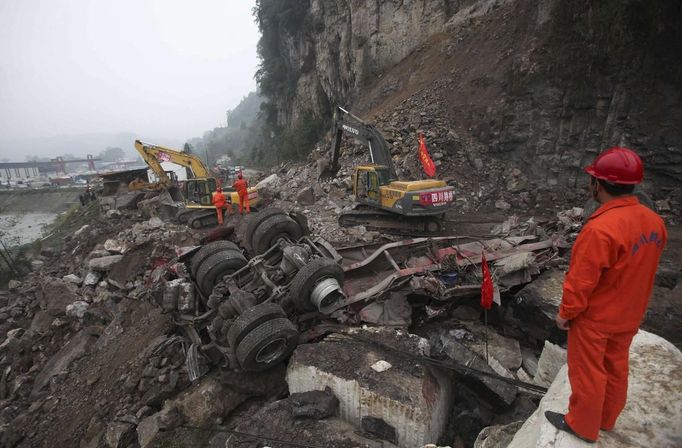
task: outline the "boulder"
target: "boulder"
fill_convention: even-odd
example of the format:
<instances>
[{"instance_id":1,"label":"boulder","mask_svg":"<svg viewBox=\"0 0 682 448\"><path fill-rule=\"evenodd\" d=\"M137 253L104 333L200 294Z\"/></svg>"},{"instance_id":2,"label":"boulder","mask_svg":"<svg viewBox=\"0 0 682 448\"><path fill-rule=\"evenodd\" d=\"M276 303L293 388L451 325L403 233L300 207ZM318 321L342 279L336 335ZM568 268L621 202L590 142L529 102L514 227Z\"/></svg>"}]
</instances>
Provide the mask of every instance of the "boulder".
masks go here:
<instances>
[{"instance_id":1,"label":"boulder","mask_svg":"<svg viewBox=\"0 0 682 448\"><path fill-rule=\"evenodd\" d=\"M515 294L514 309L514 314L519 316L523 323L523 331L527 333L531 339L539 343L545 340L549 340L555 343L564 343L566 339L566 332L559 330L555 324L555 317L558 312L562 297L565 272L561 270L548 270L542 274Z\"/></svg>"},{"instance_id":2,"label":"boulder","mask_svg":"<svg viewBox=\"0 0 682 448\"><path fill-rule=\"evenodd\" d=\"M309 419L295 419L294 412L296 396L287 398L267 404L254 413L246 413L242 416L237 417L238 422L235 428L237 431L253 433L254 428L258 428L258 434L277 439L294 441L302 446L333 447L391 448L397 448L394 444L374 438L364 437L358 426L349 423L338 417L334 416L321 420ZM222 447L233 446L234 436L224 434L215 438L209 446ZM226 442L228 437L232 437L232 441ZM413 445L414 448L422 445ZM273 446L285 446L279 444Z\"/></svg>"},{"instance_id":3,"label":"boulder","mask_svg":"<svg viewBox=\"0 0 682 448\"><path fill-rule=\"evenodd\" d=\"M548 341L545 341L545 345L541 354L534 377L534 383L547 388L554 380L559 371L567 363L567 353L565 349Z\"/></svg>"},{"instance_id":4,"label":"boulder","mask_svg":"<svg viewBox=\"0 0 682 448\"><path fill-rule=\"evenodd\" d=\"M112 267L122 259L123 255L111 255L102 257L94 258L89 261L88 265L91 270L99 272L105 272L109 271Z\"/></svg>"},{"instance_id":5,"label":"boulder","mask_svg":"<svg viewBox=\"0 0 682 448\"><path fill-rule=\"evenodd\" d=\"M612 431L600 433L598 446L602 448L657 447L667 447L680 446L680 428L682 428L682 353L668 341L651 333L640 331L633 340L630 350L630 361L628 395L627 403ZM524 424L514 437L508 448L570 448L595 446L582 441L567 433L556 429L544 416L545 411L549 410L562 413L566 413L571 389L565 365L560 371L536 411Z\"/></svg>"},{"instance_id":6,"label":"boulder","mask_svg":"<svg viewBox=\"0 0 682 448\"><path fill-rule=\"evenodd\" d=\"M440 331L432 335L431 340L432 352L448 358L461 365L467 365L471 368L512 378L512 374L502 367L495 357L489 357L489 364L485 358L485 353L481 354L468 347L471 342L466 339L472 338L471 333L464 329ZM457 379L468 384L476 391L478 396L493 406L503 408L511 406L517 396L517 388L513 386L486 376L460 375Z\"/></svg>"},{"instance_id":7,"label":"boulder","mask_svg":"<svg viewBox=\"0 0 682 448\"><path fill-rule=\"evenodd\" d=\"M153 443L161 429L160 413L156 413L143 419L139 424L136 429L138 441L140 448L145 448L149 446Z\"/></svg>"},{"instance_id":8,"label":"boulder","mask_svg":"<svg viewBox=\"0 0 682 448\"><path fill-rule=\"evenodd\" d=\"M105 437L105 441L108 447L113 448L127 448L133 444L135 437L135 427L132 423L118 421L114 421L107 426Z\"/></svg>"},{"instance_id":9,"label":"boulder","mask_svg":"<svg viewBox=\"0 0 682 448\"><path fill-rule=\"evenodd\" d=\"M90 271L86 276L83 283L84 286L94 286L98 284L102 276L102 273L94 271Z\"/></svg>"},{"instance_id":10,"label":"boulder","mask_svg":"<svg viewBox=\"0 0 682 448\"><path fill-rule=\"evenodd\" d=\"M71 304L67 305L66 310L66 315L72 317L78 318L79 319L83 319L84 315L88 309L89 305L87 302L81 301L76 301Z\"/></svg>"},{"instance_id":11,"label":"boulder","mask_svg":"<svg viewBox=\"0 0 682 448\"><path fill-rule=\"evenodd\" d=\"M74 274L69 274L61 278L65 281L76 285L79 286L83 281L81 278Z\"/></svg>"},{"instance_id":12,"label":"boulder","mask_svg":"<svg viewBox=\"0 0 682 448\"><path fill-rule=\"evenodd\" d=\"M62 316L65 314L67 306L77 300L77 296L71 289L67 283L60 279L48 279L43 283L42 290L44 299L46 302L46 312L52 316Z\"/></svg>"},{"instance_id":13,"label":"boulder","mask_svg":"<svg viewBox=\"0 0 682 448\"><path fill-rule=\"evenodd\" d=\"M182 392L177 398L173 400L173 404L189 424L197 426L205 426L213 424L215 420L223 417L243 403L248 397L248 395L232 389L225 388L214 373L203 378L187 390Z\"/></svg>"},{"instance_id":14,"label":"boulder","mask_svg":"<svg viewBox=\"0 0 682 448\"><path fill-rule=\"evenodd\" d=\"M113 239L109 239L105 241L104 246L105 250L117 254L123 254L127 250L127 246L124 242L117 240Z\"/></svg>"},{"instance_id":15,"label":"boulder","mask_svg":"<svg viewBox=\"0 0 682 448\"><path fill-rule=\"evenodd\" d=\"M306 187L298 193L296 197L296 201L302 205L313 205L315 202L315 197L314 192L312 187Z\"/></svg>"},{"instance_id":16,"label":"boulder","mask_svg":"<svg viewBox=\"0 0 682 448\"><path fill-rule=\"evenodd\" d=\"M35 313L29 329L30 333L44 334L48 332L50 328L51 324L54 319L54 317L47 312L42 310Z\"/></svg>"},{"instance_id":17,"label":"boulder","mask_svg":"<svg viewBox=\"0 0 682 448\"><path fill-rule=\"evenodd\" d=\"M522 420L504 425L497 425L484 428L479 434L474 444L474 448L506 448L514 437L514 436L524 423Z\"/></svg>"},{"instance_id":18,"label":"boulder","mask_svg":"<svg viewBox=\"0 0 682 448\"><path fill-rule=\"evenodd\" d=\"M85 355L97 338L85 331L82 331L77 334L58 352L47 362L45 366L36 377L31 395L34 397L46 386L53 377L66 372L71 363Z\"/></svg>"}]
</instances>

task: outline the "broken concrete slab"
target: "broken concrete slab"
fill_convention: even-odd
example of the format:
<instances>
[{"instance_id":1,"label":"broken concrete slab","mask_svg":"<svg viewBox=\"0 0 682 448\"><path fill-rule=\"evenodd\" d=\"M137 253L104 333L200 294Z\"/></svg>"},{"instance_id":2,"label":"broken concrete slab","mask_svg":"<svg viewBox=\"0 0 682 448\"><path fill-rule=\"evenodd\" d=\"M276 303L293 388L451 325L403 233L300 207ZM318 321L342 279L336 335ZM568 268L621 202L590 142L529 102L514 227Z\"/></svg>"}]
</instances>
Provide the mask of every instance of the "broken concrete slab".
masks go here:
<instances>
[{"instance_id":1,"label":"broken concrete slab","mask_svg":"<svg viewBox=\"0 0 682 448\"><path fill-rule=\"evenodd\" d=\"M302 345L297 348L290 361L287 373L287 382L292 393L322 390L328 387L340 401L339 413L341 418L360 428L364 417L379 418L395 429L397 445L403 447L414 447L438 440L445 428L452 399L452 385L443 372L412 360L407 361L397 353L351 338L355 335L384 343L416 355L422 355L428 352L428 345L424 339L400 331L382 329L378 330L355 330L350 336L333 335L319 343ZM379 373L370 367L380 360L385 360L394 366L390 369Z\"/></svg>"},{"instance_id":2,"label":"broken concrete slab","mask_svg":"<svg viewBox=\"0 0 682 448\"><path fill-rule=\"evenodd\" d=\"M544 387L549 387L562 367L567 363L567 353L565 349L548 341L546 341L538 363L536 373L534 377L534 383Z\"/></svg>"},{"instance_id":3,"label":"broken concrete slab","mask_svg":"<svg viewBox=\"0 0 682 448\"><path fill-rule=\"evenodd\" d=\"M89 268L94 271L101 272L107 272L117 263L123 258L123 255L110 255L108 256L100 257L91 259L88 264Z\"/></svg>"},{"instance_id":4,"label":"broken concrete slab","mask_svg":"<svg viewBox=\"0 0 682 448\"><path fill-rule=\"evenodd\" d=\"M608 432L601 432L597 446L607 448L648 447L667 447L680 446L680 428L682 428L682 353L669 342L659 336L640 330L633 340L630 350L630 361L628 395L628 401L613 430ZM566 413L571 389L567 373L567 367L563 367L542 400L537 410L524 424L514 437L508 448L570 448L595 446L582 441L567 433L556 429L544 416L545 410Z\"/></svg>"}]
</instances>

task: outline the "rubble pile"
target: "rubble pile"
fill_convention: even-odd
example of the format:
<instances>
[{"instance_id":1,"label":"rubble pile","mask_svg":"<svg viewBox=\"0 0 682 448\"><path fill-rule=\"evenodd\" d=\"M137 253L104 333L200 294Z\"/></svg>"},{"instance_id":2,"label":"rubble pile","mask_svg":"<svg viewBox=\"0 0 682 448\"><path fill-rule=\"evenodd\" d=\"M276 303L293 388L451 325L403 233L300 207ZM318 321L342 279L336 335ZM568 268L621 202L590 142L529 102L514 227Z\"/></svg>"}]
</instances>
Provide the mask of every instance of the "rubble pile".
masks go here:
<instances>
[{"instance_id":1,"label":"rubble pile","mask_svg":"<svg viewBox=\"0 0 682 448\"><path fill-rule=\"evenodd\" d=\"M489 230L499 238L487 241L491 267L499 294L498 303L484 318L476 294L467 293L468 286L480 283L480 242L417 246L419 239L401 242L353 229L338 229L337 214L350 204L348 171L328 185L316 182L317 167L313 164L282 168L264 181L270 203L298 210L307 217L311 234L330 238L342 256L346 285L363 294L394 271L381 256L366 266L359 262L385 244L394 261L416 267L424 254L431 254L428 263L448 264L448 246L469 257L456 279L438 274L438 283L418 275L392 289L393 293L337 313L301 334L301 343L287 363L256 373L199 363L202 372L194 382L187 364L193 346L165 308L168 290L187 295L193 277L187 253L211 235L160 218L168 204L148 198L143 210L127 207L103 210L53 248L46 247L32 258L34 271L0 294L0 446L154 447L159 446L284 446L284 440L330 447L420 446L429 442L453 446L503 446L538 406L541 393L531 387L550 387L565 361L564 334L556 330L552 320L560 302L562 280L568 261L566 242L574 239L580 227L581 211L576 208L559 213L555 220L511 217ZM243 235L250 219L234 216L227 221L235 230L222 233L243 246L222 242L225 250L249 256ZM660 272L656 287L663 298L679 293L679 270L671 263ZM664 309L654 307L650 325L675 334L676 324L660 316L671 311L669 302ZM302 190L296 202L283 199L285 192ZM489 376L454 369L462 364ZM524 253L525 242L541 244ZM363 322L373 322L375 327L357 328ZM432 289L439 284L450 284L445 290Z\"/></svg>"}]
</instances>

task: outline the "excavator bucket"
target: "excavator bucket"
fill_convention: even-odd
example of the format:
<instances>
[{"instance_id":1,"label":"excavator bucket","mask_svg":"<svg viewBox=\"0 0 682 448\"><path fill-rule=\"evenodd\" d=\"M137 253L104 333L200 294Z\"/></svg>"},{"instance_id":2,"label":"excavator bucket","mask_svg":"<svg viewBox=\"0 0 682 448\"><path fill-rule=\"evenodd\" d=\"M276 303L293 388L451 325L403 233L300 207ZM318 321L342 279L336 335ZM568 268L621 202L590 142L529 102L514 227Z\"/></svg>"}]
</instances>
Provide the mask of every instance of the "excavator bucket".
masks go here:
<instances>
[{"instance_id":1,"label":"excavator bucket","mask_svg":"<svg viewBox=\"0 0 682 448\"><path fill-rule=\"evenodd\" d=\"M328 182L336 178L339 168L340 167L335 167L328 161L320 161L318 166L320 173L318 177L320 181L324 182Z\"/></svg>"}]
</instances>

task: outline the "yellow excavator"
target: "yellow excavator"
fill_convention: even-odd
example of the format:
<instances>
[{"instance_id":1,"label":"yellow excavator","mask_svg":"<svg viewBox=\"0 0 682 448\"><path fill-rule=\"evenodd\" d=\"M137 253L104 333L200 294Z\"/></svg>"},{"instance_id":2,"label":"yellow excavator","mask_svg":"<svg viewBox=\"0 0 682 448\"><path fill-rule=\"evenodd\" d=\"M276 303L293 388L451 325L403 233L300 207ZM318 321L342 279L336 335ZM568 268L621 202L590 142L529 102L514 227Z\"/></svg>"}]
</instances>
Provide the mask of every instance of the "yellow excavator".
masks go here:
<instances>
[{"instance_id":1,"label":"yellow excavator","mask_svg":"<svg viewBox=\"0 0 682 448\"><path fill-rule=\"evenodd\" d=\"M365 144L369 147L371 163L355 167L353 178L353 190L357 203L354 210L342 213L339 218L340 225L344 227L362 225L368 229L406 235L437 234L442 228L442 222L446 212L452 207L454 199L454 188L443 181L432 179L409 181L398 180L387 143L379 131L374 127L340 107L335 110L333 133L334 139L332 145L330 161L320 175L321 180L333 178L340 168L339 160L342 135L346 133Z\"/></svg>"},{"instance_id":2,"label":"yellow excavator","mask_svg":"<svg viewBox=\"0 0 682 448\"><path fill-rule=\"evenodd\" d=\"M186 223L193 228L203 228L217 225L217 219L215 208L212 203L212 196L219 184L199 157L197 156L139 140L135 140L135 147L146 163L159 179L157 183L137 183L133 188L153 188L166 187L174 200L184 202L185 208L178 213L177 218L180 223ZM183 182L180 198L176 185L176 180L163 169L161 162L171 162L189 169L193 177ZM223 191L231 204L238 204L238 193L228 186L223 186ZM253 187L248 189L250 205L254 207L260 204L257 189Z\"/></svg>"}]
</instances>

